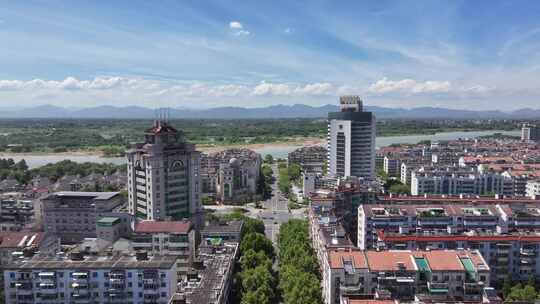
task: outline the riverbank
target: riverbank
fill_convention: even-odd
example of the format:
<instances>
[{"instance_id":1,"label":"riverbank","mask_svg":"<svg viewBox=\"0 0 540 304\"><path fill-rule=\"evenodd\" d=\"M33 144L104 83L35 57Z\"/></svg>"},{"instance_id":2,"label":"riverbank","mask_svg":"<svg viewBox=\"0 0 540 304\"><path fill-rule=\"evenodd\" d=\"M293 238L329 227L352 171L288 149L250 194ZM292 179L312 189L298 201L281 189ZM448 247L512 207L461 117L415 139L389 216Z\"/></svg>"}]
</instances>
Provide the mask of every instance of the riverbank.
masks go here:
<instances>
[{"instance_id":1,"label":"riverbank","mask_svg":"<svg viewBox=\"0 0 540 304\"><path fill-rule=\"evenodd\" d=\"M46 153L16 153L0 152L0 158L13 158L16 162L24 158L30 168L35 168L49 163L53 163L68 159L77 162L91 162L121 164L125 163L125 157L105 157L102 152L93 150L77 150L72 152ZM325 139L313 137L306 138L300 137L291 138L286 141L266 144L241 144L217 146L199 145L197 147L201 152L210 153L220 151L231 148L246 148L251 149L262 155L270 154L276 158L286 158L288 153L302 146L323 145L327 142ZM471 138L499 133L506 135L519 136L520 131L508 131L495 130L491 131L451 132L438 133L433 135L384 136L386 137L377 137L376 142L376 147L381 147L388 146L392 144L413 144L427 140L452 140L460 138Z\"/></svg>"}]
</instances>

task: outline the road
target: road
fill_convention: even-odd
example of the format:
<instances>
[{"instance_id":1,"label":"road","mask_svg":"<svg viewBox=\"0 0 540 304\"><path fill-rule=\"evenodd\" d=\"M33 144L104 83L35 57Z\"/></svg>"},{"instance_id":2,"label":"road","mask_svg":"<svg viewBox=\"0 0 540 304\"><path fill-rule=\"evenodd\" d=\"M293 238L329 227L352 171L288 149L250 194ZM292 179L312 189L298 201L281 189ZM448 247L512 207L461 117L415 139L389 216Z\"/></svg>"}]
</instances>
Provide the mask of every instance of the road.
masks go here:
<instances>
[{"instance_id":1,"label":"road","mask_svg":"<svg viewBox=\"0 0 540 304\"><path fill-rule=\"evenodd\" d=\"M268 238L277 246L277 239L280 225L286 222L290 219L297 218L305 218L305 209L301 209L289 210L288 205L288 198L284 197L277 185L278 175L278 171L277 164L273 164L272 167L274 178L274 182L271 186L272 192L271 198L262 202L263 209L258 212L257 217L263 221L265 225L265 231Z\"/></svg>"},{"instance_id":2,"label":"road","mask_svg":"<svg viewBox=\"0 0 540 304\"><path fill-rule=\"evenodd\" d=\"M276 246L280 225L294 218L301 219L305 218L305 208L295 209L289 211L288 204L288 200L279 190L277 185L278 173L277 164L272 165L274 178L274 182L271 186L272 192L271 198L262 202L262 208L255 208L252 203L247 206L232 206L228 205L210 206L205 206L205 208L215 210L219 212L224 212L231 211L236 208L241 207L248 210L247 216L254 218L260 219L264 222L266 235Z\"/></svg>"}]
</instances>

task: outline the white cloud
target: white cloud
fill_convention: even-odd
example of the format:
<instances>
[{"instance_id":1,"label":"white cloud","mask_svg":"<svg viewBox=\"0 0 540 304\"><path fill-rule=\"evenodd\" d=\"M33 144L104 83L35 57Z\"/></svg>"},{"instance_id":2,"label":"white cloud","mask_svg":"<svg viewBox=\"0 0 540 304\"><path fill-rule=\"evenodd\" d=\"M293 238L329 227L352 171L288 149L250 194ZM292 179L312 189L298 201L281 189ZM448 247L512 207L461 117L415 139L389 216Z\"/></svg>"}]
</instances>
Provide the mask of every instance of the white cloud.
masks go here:
<instances>
[{"instance_id":1,"label":"white cloud","mask_svg":"<svg viewBox=\"0 0 540 304\"><path fill-rule=\"evenodd\" d=\"M16 80L0 80L0 90L15 90L20 89L23 85L24 84L22 81Z\"/></svg>"},{"instance_id":2,"label":"white cloud","mask_svg":"<svg viewBox=\"0 0 540 304\"><path fill-rule=\"evenodd\" d=\"M244 29L243 25L238 21L232 21L229 23L229 27L232 31L233 29L233 34L236 36L246 36L250 35L250 31Z\"/></svg>"},{"instance_id":3,"label":"white cloud","mask_svg":"<svg viewBox=\"0 0 540 304\"><path fill-rule=\"evenodd\" d=\"M397 92L401 93L410 94L435 93L445 93L451 91L451 83L448 81L432 81L418 82L412 79L405 79L396 81L388 80L386 77L372 84L368 88L368 92L376 94L381 94Z\"/></svg>"},{"instance_id":4,"label":"white cloud","mask_svg":"<svg viewBox=\"0 0 540 304\"><path fill-rule=\"evenodd\" d=\"M243 25L240 22L236 21L232 21L229 23L229 27L232 29L243 29Z\"/></svg>"},{"instance_id":5,"label":"white cloud","mask_svg":"<svg viewBox=\"0 0 540 304\"><path fill-rule=\"evenodd\" d=\"M234 34L234 35L239 36L246 36L250 34L250 32L245 30L238 30L240 31L236 31Z\"/></svg>"},{"instance_id":6,"label":"white cloud","mask_svg":"<svg viewBox=\"0 0 540 304\"><path fill-rule=\"evenodd\" d=\"M287 84L280 84L263 82L258 85L254 87L251 94L257 96L271 96L269 95L282 96L289 95L291 94L291 90Z\"/></svg>"},{"instance_id":7,"label":"white cloud","mask_svg":"<svg viewBox=\"0 0 540 304\"><path fill-rule=\"evenodd\" d=\"M119 77L97 77L91 80L81 80L70 76L61 81L49 80L35 79L27 81L15 80L0 80L0 90L10 90L33 89L46 89L69 90L102 90L114 88L120 86L124 86L128 87L133 85L138 81L134 79L126 79Z\"/></svg>"},{"instance_id":8,"label":"white cloud","mask_svg":"<svg viewBox=\"0 0 540 304\"><path fill-rule=\"evenodd\" d=\"M294 31L290 28L285 28L284 31L285 34L290 34Z\"/></svg>"},{"instance_id":9,"label":"white cloud","mask_svg":"<svg viewBox=\"0 0 540 304\"><path fill-rule=\"evenodd\" d=\"M328 83L315 83L311 84L308 84L302 87L297 87L294 91L296 94L301 95L331 95L335 94L334 86L332 84Z\"/></svg>"}]
</instances>

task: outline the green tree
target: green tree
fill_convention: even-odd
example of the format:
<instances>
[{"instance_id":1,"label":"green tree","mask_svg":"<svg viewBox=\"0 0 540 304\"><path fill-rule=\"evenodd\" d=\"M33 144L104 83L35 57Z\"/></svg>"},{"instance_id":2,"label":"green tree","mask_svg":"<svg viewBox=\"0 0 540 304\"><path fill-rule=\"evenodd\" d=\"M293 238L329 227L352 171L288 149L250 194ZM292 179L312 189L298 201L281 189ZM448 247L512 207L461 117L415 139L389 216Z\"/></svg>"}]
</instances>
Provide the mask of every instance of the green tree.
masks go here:
<instances>
[{"instance_id":1,"label":"green tree","mask_svg":"<svg viewBox=\"0 0 540 304\"><path fill-rule=\"evenodd\" d=\"M510 274L506 276L503 282L502 291L503 297L505 298L510 294L513 283L511 274Z\"/></svg>"},{"instance_id":2,"label":"green tree","mask_svg":"<svg viewBox=\"0 0 540 304\"><path fill-rule=\"evenodd\" d=\"M252 249L247 249L243 254L240 259L241 270L245 270L255 268L259 266L265 266L269 270L271 270L272 262L268 256L262 251L257 252Z\"/></svg>"},{"instance_id":3,"label":"green tree","mask_svg":"<svg viewBox=\"0 0 540 304\"><path fill-rule=\"evenodd\" d=\"M269 154L267 154L266 156L265 154L264 162L268 164L273 164L274 160L273 156Z\"/></svg>"},{"instance_id":4,"label":"green tree","mask_svg":"<svg viewBox=\"0 0 540 304\"><path fill-rule=\"evenodd\" d=\"M240 246L240 251L243 253L250 249L256 251L263 251L267 256L272 257L274 256L274 251L273 246L271 241L266 238L264 234L258 233L247 233L242 239Z\"/></svg>"},{"instance_id":5,"label":"green tree","mask_svg":"<svg viewBox=\"0 0 540 304\"><path fill-rule=\"evenodd\" d=\"M536 299L538 295L534 287L534 286L527 285L523 286L521 284L517 284L511 288L510 292L505 300L508 301L521 301L532 302Z\"/></svg>"},{"instance_id":6,"label":"green tree","mask_svg":"<svg viewBox=\"0 0 540 304\"><path fill-rule=\"evenodd\" d=\"M389 187L388 191L391 193L396 194L405 194L410 195L410 188L406 185L401 183L397 184L397 183Z\"/></svg>"},{"instance_id":7,"label":"green tree","mask_svg":"<svg viewBox=\"0 0 540 304\"><path fill-rule=\"evenodd\" d=\"M291 165L290 163L287 169L287 173L289 177L290 180L295 181L299 179L301 175L301 169L300 165L296 164L297 163L292 163Z\"/></svg>"}]
</instances>

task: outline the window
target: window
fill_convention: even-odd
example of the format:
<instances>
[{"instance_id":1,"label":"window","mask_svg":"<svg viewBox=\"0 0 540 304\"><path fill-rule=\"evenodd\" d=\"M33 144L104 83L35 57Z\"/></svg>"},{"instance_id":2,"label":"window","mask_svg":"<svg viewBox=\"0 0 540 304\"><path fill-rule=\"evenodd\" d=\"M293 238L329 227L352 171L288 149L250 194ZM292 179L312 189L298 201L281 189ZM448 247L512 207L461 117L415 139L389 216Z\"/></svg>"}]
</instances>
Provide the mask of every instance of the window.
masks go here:
<instances>
[{"instance_id":1,"label":"window","mask_svg":"<svg viewBox=\"0 0 540 304\"><path fill-rule=\"evenodd\" d=\"M93 272L92 274L93 278L97 278L98 277L98 273L97 272Z\"/></svg>"}]
</instances>

